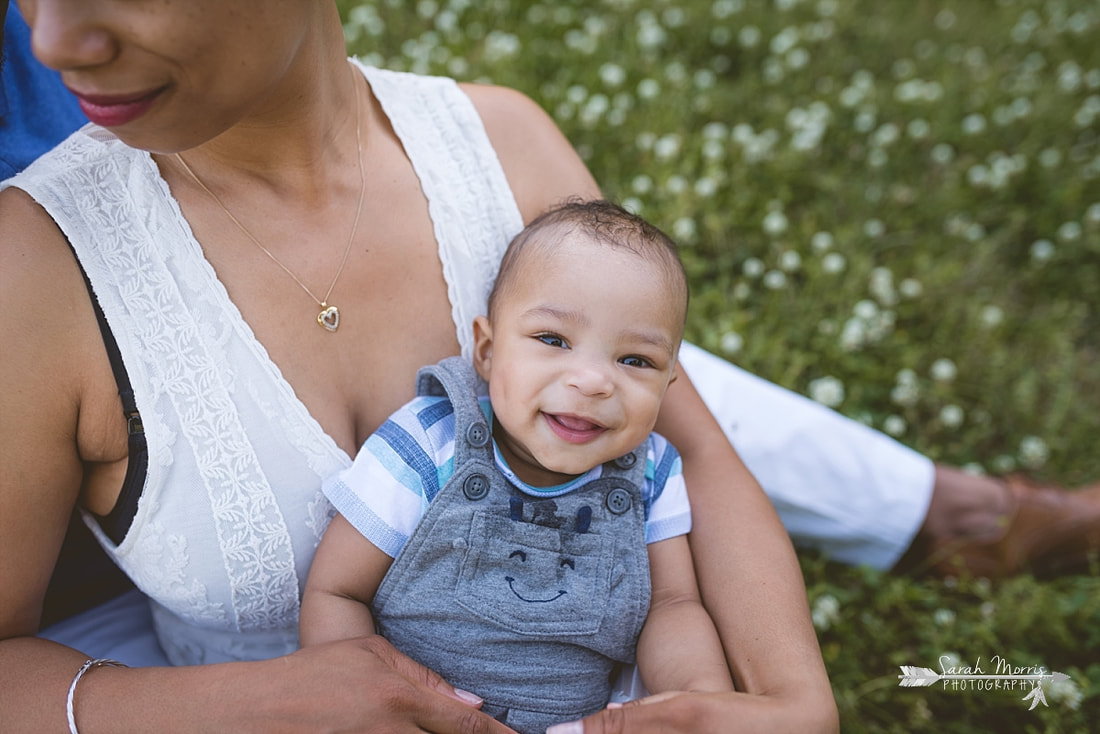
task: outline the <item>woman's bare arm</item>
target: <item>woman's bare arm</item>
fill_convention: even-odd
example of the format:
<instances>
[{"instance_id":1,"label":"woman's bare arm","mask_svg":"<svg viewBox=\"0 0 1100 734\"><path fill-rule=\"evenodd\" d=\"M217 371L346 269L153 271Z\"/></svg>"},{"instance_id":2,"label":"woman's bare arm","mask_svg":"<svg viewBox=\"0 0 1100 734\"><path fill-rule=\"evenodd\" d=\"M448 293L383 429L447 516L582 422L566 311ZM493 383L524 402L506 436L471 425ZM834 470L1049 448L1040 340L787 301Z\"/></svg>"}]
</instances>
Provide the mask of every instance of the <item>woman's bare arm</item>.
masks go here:
<instances>
[{"instance_id":1,"label":"woman's bare arm","mask_svg":"<svg viewBox=\"0 0 1100 734\"><path fill-rule=\"evenodd\" d=\"M97 498L88 488L80 495L86 470L94 464L125 464L125 434L117 392L87 292L66 241L48 216L25 193L10 189L0 193L0 403L0 589L0 732L68 732L65 705L67 690L86 654L37 637L42 601L74 504L113 504L109 489ZM507 734L510 730L476 711L471 700L376 636L322 645L269 661L169 668L94 668L82 678L75 694L75 714L81 733L159 732L436 731L457 734Z\"/></svg>"}]
</instances>

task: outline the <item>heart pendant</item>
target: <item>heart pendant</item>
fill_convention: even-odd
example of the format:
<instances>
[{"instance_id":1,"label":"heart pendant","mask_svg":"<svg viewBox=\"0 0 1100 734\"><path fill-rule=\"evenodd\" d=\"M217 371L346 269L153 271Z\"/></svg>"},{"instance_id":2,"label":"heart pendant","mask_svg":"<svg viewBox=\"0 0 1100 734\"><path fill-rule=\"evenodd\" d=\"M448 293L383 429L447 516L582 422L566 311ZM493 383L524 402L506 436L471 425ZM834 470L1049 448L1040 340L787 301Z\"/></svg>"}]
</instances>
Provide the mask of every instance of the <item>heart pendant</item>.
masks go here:
<instances>
[{"instance_id":1,"label":"heart pendant","mask_svg":"<svg viewBox=\"0 0 1100 734\"><path fill-rule=\"evenodd\" d=\"M330 332L336 332L339 325L340 317L338 308L334 306L326 306L318 315L317 320L318 324Z\"/></svg>"}]
</instances>

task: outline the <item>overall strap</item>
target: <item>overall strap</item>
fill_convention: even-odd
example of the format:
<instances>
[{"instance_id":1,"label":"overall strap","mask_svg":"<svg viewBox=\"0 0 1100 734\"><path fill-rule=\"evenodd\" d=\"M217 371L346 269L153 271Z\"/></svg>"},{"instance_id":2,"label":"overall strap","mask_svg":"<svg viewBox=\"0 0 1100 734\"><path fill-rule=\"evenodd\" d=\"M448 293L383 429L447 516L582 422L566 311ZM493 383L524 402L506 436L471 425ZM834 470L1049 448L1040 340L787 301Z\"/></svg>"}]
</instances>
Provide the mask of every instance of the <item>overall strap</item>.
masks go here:
<instances>
[{"instance_id":1,"label":"overall strap","mask_svg":"<svg viewBox=\"0 0 1100 734\"><path fill-rule=\"evenodd\" d=\"M468 459L478 458L492 466L494 460L490 426L482 410L478 397L479 378L472 365L466 358L456 356L447 358L436 364L419 369L417 377L417 395L432 396L444 396L449 399L454 410L456 423L455 450L455 469L456 475Z\"/></svg>"}]
</instances>

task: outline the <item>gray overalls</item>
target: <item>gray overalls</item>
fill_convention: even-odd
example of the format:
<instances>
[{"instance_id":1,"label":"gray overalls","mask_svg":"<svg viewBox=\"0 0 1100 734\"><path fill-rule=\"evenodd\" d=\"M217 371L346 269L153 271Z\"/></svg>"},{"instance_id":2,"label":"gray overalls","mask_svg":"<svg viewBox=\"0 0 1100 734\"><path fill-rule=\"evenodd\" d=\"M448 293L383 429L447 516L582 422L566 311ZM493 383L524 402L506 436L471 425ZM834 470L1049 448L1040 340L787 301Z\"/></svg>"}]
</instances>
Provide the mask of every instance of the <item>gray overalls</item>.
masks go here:
<instances>
[{"instance_id":1,"label":"gray overalls","mask_svg":"<svg viewBox=\"0 0 1100 734\"><path fill-rule=\"evenodd\" d=\"M448 395L456 416L454 475L431 501L420 523L395 560L374 598L372 610L381 633L404 653L441 674L446 681L484 697L483 710L520 732L543 732L547 726L591 714L607 704L615 665L634 661L636 641L649 609L650 582L641 490L646 459L645 446L604 466L603 476L561 496L543 500L520 492L496 469L490 429L476 397L476 375L466 360L451 358L418 373L418 395Z\"/></svg>"}]
</instances>

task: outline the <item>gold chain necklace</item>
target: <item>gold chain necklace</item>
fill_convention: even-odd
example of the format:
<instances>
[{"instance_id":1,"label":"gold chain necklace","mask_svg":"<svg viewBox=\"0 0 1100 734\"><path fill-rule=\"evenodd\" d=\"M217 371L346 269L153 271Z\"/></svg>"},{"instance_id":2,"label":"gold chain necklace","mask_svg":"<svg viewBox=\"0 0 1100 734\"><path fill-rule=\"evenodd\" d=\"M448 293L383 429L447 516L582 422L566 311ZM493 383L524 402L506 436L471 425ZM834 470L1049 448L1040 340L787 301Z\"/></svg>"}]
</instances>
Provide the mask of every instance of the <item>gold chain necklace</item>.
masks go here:
<instances>
[{"instance_id":1,"label":"gold chain necklace","mask_svg":"<svg viewBox=\"0 0 1100 734\"><path fill-rule=\"evenodd\" d=\"M352 227L341 263L323 298L319 298L284 264L269 250L256 239L228 209L216 194L203 183L178 153L174 156L195 182L216 202L239 229L262 251L294 280L321 308L316 320L320 326L330 332L336 332L340 322L340 313L337 307L327 302L346 264L359 222L363 204L365 188L365 176L362 158L361 133L361 112L358 81L354 67L352 67L353 85L355 92L356 114L357 159L359 164L360 182L360 195Z\"/></svg>"}]
</instances>

